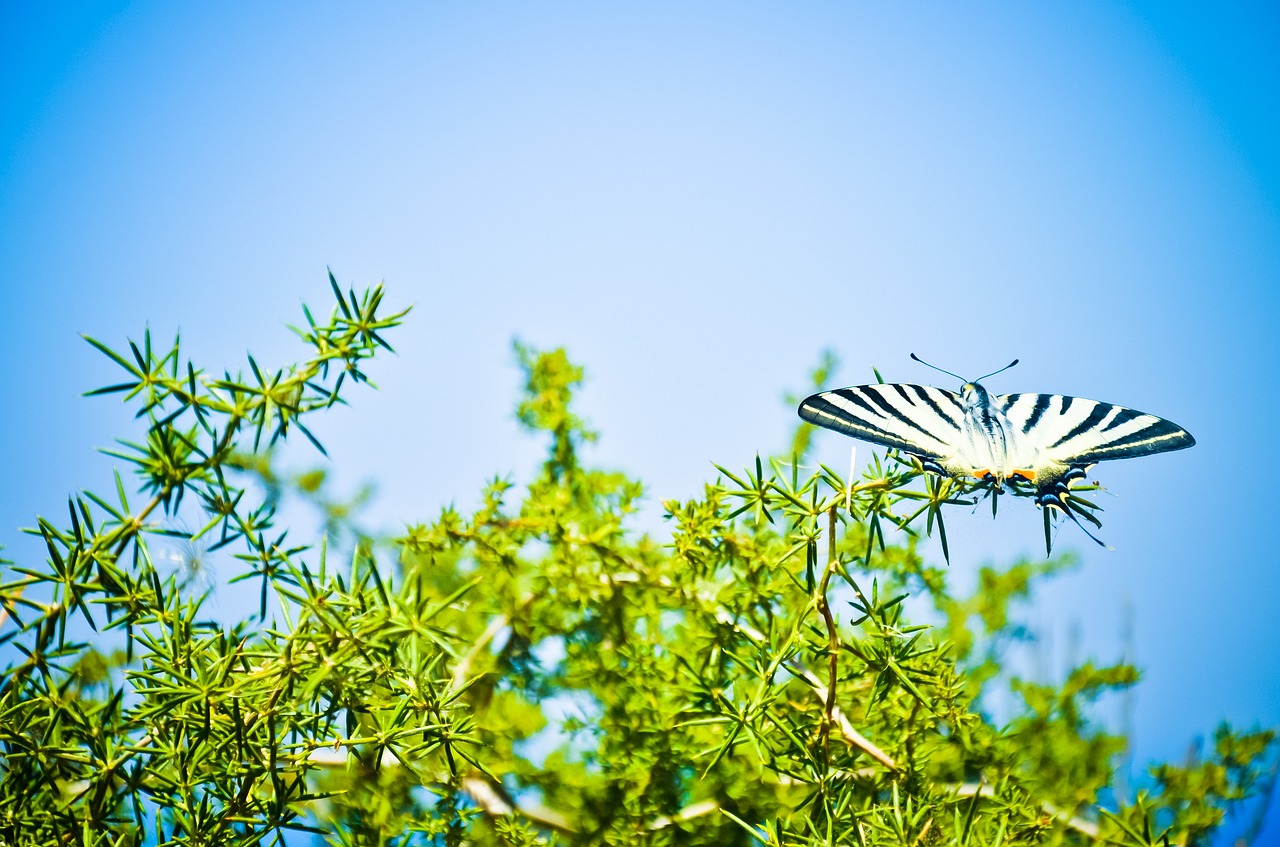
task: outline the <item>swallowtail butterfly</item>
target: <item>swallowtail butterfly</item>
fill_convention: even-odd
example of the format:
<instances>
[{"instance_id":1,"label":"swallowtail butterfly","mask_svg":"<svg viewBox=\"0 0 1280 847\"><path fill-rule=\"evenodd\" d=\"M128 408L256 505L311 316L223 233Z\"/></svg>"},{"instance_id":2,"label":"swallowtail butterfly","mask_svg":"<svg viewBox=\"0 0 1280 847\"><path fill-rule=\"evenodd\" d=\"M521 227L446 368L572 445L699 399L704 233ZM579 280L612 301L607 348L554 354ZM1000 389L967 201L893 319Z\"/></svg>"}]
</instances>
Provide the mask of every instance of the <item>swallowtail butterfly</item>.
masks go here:
<instances>
[{"instance_id":1,"label":"swallowtail butterfly","mask_svg":"<svg viewBox=\"0 0 1280 847\"><path fill-rule=\"evenodd\" d=\"M877 384L856 386L818 393L805 399L797 410L801 418L814 424L917 457L925 470L955 477L973 477L993 483L997 491L1004 482L1033 484L1037 506L1057 508L1078 524L1076 513L1094 519L1069 503L1071 482L1084 477L1089 467L1098 461L1128 458L1191 447L1196 441L1186 430L1169 420L1109 403L1061 395L1023 393L992 395L977 380L967 381L948 371L941 371L964 381L960 393L916 384ZM981 378L992 376L1018 363L1014 363Z\"/></svg>"}]
</instances>

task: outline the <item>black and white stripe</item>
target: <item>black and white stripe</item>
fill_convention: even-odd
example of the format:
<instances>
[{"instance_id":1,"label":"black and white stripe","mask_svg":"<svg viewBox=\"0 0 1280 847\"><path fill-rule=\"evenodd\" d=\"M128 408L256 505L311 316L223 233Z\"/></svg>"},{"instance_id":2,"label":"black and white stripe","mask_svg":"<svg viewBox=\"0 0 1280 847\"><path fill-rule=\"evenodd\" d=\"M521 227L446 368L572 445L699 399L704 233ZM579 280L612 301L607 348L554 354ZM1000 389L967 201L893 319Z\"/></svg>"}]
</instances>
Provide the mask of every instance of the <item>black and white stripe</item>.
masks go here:
<instances>
[{"instance_id":1,"label":"black and white stripe","mask_svg":"<svg viewBox=\"0 0 1280 847\"><path fill-rule=\"evenodd\" d=\"M1183 428L1166 419L1109 403L1060 395L1034 394L1009 394L996 398L996 403L1016 429L1049 457L1062 464L1091 464L1099 461L1135 457L1191 447L1195 439Z\"/></svg>"},{"instance_id":2,"label":"black and white stripe","mask_svg":"<svg viewBox=\"0 0 1280 847\"><path fill-rule=\"evenodd\" d=\"M963 404L955 393L927 386L907 384L880 384L851 387L816 394L806 399L799 408L799 416L814 424L883 446L897 449L929 459L942 459L954 453L964 415Z\"/></svg>"},{"instance_id":3,"label":"black and white stripe","mask_svg":"<svg viewBox=\"0 0 1280 847\"><path fill-rule=\"evenodd\" d=\"M986 468L990 456L1005 457L1019 470L1031 471L1040 477L1057 479L1068 467L1085 466L1099 461L1134 457L1190 447L1196 442L1185 429L1163 418L1101 401L1050 394L1009 394L990 398L974 384L965 388L981 400L967 405L960 394L928 386L909 384L880 384L849 387L816 394L803 401L798 410L803 420L873 443L942 463L947 470L958 475L991 470L1001 475L1016 468ZM990 442L974 444L975 432Z\"/></svg>"}]
</instances>

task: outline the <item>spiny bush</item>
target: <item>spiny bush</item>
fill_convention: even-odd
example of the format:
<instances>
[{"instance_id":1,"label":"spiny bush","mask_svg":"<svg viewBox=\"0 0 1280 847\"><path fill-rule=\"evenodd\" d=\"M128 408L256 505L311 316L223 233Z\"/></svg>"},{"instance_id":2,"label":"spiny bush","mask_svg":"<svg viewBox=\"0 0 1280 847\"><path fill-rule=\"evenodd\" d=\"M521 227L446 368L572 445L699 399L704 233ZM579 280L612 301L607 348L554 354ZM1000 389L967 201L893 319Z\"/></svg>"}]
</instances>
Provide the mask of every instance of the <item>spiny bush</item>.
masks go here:
<instances>
[{"instance_id":1,"label":"spiny bush","mask_svg":"<svg viewBox=\"0 0 1280 847\"><path fill-rule=\"evenodd\" d=\"M46 561L7 565L0 589L5 665L0 685L0 832L4 844L113 845L305 843L315 837L336 844L1011 845L1207 843L1229 808L1262 787L1273 733L1220 728L1204 761L1155 767L1148 787L1130 798L1115 790L1114 764L1127 743L1089 717L1096 698L1136 684L1134 667L1080 665L1057 686L1020 680L1003 667L1003 647L1019 634L1015 607L1070 560L1020 561L1005 570L984 569L971 596L954 591L947 569L924 561L916 542L943 529L946 510L983 493L972 485L927 474L902 456L876 456L859 480L824 467L805 471L809 429L800 426L786 461L756 459L742 472L723 469L697 499L663 502L671 533L659 540L632 528L644 488L633 478L587 465L581 449L595 437L571 405L584 373L561 351L516 350L526 380L516 418L547 444L546 460L525 488L494 478L471 513L449 508L385 541L357 530L352 505L326 495L323 470L292 477L274 471L269 449L297 432L323 452L307 421L345 398L406 312L381 316L382 288L344 293L330 277L337 305L324 323L305 312L305 360L291 368L214 376L183 357L179 342L156 350L149 335L123 353L89 340L125 372L121 382L89 393L121 395L146 429L114 454L134 471L110 492L72 496L64 520L38 519ZM165 538L190 545L190 565L213 550L229 550L258 589L257 612L244 620L212 621L188 571L166 569L154 549ZM282 490L298 491L322 507L328 534L309 545L291 541L276 507ZM1020 705L1007 723L996 723L983 704L998 691ZM910 622L903 602L912 595L923 621ZM326 538L346 539L340 565Z\"/></svg>"}]
</instances>

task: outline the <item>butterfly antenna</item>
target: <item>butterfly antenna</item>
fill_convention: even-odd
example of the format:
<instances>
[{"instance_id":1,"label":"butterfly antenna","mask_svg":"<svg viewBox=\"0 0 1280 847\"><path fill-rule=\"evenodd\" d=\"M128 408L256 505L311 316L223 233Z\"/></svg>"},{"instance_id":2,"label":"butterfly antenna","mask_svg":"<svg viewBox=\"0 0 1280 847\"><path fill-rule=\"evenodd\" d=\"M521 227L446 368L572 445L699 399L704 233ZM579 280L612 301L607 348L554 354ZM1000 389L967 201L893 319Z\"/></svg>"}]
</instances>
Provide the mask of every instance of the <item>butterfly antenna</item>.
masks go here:
<instances>
[{"instance_id":1,"label":"butterfly antenna","mask_svg":"<svg viewBox=\"0 0 1280 847\"><path fill-rule=\"evenodd\" d=\"M915 353L910 353L910 357L917 362L933 369L958 379L962 382L968 382L964 378L959 375L936 366L922 360Z\"/></svg>"},{"instance_id":2,"label":"butterfly antenna","mask_svg":"<svg viewBox=\"0 0 1280 847\"><path fill-rule=\"evenodd\" d=\"M1011 363L991 373L985 375L976 380L973 380L975 383L1003 372L1015 366L1019 363L1019 359L1014 359Z\"/></svg>"}]
</instances>

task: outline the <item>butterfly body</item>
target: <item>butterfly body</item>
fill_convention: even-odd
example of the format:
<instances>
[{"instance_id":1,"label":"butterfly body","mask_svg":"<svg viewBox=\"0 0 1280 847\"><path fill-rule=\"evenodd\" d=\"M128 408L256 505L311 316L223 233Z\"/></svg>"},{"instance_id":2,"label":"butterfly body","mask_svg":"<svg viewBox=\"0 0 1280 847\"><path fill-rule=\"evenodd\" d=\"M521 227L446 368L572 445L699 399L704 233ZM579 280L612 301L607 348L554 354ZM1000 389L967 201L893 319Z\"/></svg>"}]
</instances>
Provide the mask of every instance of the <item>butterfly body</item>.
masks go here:
<instances>
[{"instance_id":1,"label":"butterfly body","mask_svg":"<svg viewBox=\"0 0 1280 847\"><path fill-rule=\"evenodd\" d=\"M992 405L990 395L982 386L972 383L964 386L961 396L964 411L959 442L955 454L938 463L953 475L972 475L983 479L989 475L1001 482L1014 476L1034 475L1038 451L1030 440L1022 437L1006 416L997 408Z\"/></svg>"},{"instance_id":2,"label":"butterfly body","mask_svg":"<svg viewBox=\"0 0 1280 847\"><path fill-rule=\"evenodd\" d=\"M992 395L976 381L964 383L960 393L914 384L878 384L857 386L814 394L801 403L798 415L811 423L917 457L926 470L953 476L994 480L997 485L1019 477L1035 484L1037 504L1056 507L1075 518L1067 502L1069 481L1083 477L1087 468L1099 461L1132 457L1191 447L1196 441L1185 429L1163 418L1105 402L1052 394L1016 394Z\"/></svg>"}]
</instances>

